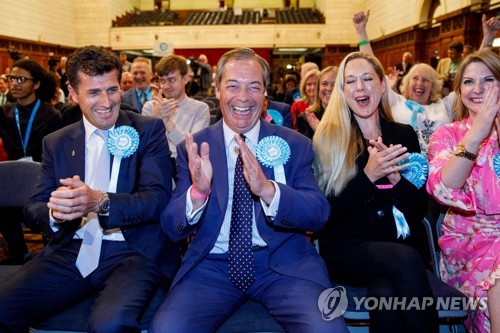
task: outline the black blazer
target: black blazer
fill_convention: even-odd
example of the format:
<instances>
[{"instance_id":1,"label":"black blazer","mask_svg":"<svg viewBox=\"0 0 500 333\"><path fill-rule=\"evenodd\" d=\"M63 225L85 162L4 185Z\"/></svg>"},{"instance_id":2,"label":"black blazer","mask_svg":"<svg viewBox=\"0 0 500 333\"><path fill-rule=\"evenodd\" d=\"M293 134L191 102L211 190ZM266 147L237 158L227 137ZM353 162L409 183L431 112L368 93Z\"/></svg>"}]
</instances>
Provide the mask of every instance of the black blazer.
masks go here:
<instances>
[{"instance_id":1,"label":"black blazer","mask_svg":"<svg viewBox=\"0 0 500 333\"><path fill-rule=\"evenodd\" d=\"M331 208L331 214L327 226L320 236L321 255L327 257L333 254L336 248L353 245L366 241L404 242L415 247L423 233L421 221L425 213L428 198L424 185L419 190L404 177L391 189L387 190L378 189L374 184L390 184L385 177L373 184L366 175L363 170L368 160L367 143L364 143L364 150L356 162L358 170L356 175L349 183L340 195L328 197ZM400 144L408 148L408 152L415 152L420 153L420 149L417 135L411 126L393 122L389 122L381 118L380 121L383 141L385 145ZM410 236L403 241L401 238L397 239L397 233L392 210L393 205L403 213L410 227Z\"/></svg>"}]
</instances>

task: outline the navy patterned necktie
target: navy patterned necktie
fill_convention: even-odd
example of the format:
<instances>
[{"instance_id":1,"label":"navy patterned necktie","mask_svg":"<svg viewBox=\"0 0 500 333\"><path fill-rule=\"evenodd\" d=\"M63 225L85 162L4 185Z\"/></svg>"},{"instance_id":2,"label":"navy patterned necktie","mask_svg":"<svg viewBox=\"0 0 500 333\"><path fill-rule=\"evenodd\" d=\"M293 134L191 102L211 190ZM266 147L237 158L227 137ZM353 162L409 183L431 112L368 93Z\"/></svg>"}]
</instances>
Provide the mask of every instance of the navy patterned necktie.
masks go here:
<instances>
[{"instance_id":1,"label":"navy patterned necktie","mask_svg":"<svg viewBox=\"0 0 500 333\"><path fill-rule=\"evenodd\" d=\"M243 174L243 164L241 155L238 155L235 168L233 197L228 251L229 259L229 267L228 272L230 281L239 289L244 293L255 280L254 260L252 250L252 231L253 209L253 202L248 185Z\"/></svg>"}]
</instances>

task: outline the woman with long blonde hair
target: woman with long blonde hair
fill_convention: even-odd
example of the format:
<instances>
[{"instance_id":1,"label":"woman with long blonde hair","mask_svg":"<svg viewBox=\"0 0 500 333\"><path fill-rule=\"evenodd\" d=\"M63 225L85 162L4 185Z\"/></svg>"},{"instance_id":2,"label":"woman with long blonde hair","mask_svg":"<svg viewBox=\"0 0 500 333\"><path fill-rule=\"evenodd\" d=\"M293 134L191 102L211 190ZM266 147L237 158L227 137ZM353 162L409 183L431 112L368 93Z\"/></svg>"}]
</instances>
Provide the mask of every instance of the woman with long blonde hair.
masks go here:
<instances>
[{"instance_id":1,"label":"woman with long blonde hair","mask_svg":"<svg viewBox=\"0 0 500 333\"><path fill-rule=\"evenodd\" d=\"M434 297L427 277L424 261L416 248L423 215L427 201L424 184L414 184L399 173L407 167L406 160L410 154L420 152L417 136L411 126L394 123L387 98L387 85L382 66L373 55L356 52L348 55L341 63L331 99L313 138L313 145L316 155L314 166L319 185L328 199L331 207L331 215L326 228L319 236L320 253L326 262L331 277L336 283L368 287L368 297L392 297L405 298L417 297L421 303L425 297ZM370 332L438 332L437 312L429 307L425 310L405 309L390 310L376 309L370 311Z\"/></svg>"}]
</instances>

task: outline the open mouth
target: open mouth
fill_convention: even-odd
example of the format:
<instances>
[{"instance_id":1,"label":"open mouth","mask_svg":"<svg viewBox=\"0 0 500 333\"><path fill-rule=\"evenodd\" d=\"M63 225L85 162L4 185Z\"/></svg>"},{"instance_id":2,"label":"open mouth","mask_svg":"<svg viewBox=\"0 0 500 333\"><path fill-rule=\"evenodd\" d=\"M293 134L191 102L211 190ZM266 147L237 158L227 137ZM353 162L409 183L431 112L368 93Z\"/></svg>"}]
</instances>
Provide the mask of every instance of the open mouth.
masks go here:
<instances>
[{"instance_id":1,"label":"open mouth","mask_svg":"<svg viewBox=\"0 0 500 333\"><path fill-rule=\"evenodd\" d=\"M423 95L425 93L425 89L416 88L418 89L414 89L415 96L416 95L420 96Z\"/></svg>"},{"instance_id":2,"label":"open mouth","mask_svg":"<svg viewBox=\"0 0 500 333\"><path fill-rule=\"evenodd\" d=\"M369 101L369 97L362 96L364 97L355 98L355 102L356 101L358 105L363 106L364 106L368 105Z\"/></svg>"},{"instance_id":3,"label":"open mouth","mask_svg":"<svg viewBox=\"0 0 500 333\"><path fill-rule=\"evenodd\" d=\"M474 103L475 103L479 104L483 102L483 98L482 97L478 98L480 97L476 98L471 98L470 100Z\"/></svg>"},{"instance_id":4,"label":"open mouth","mask_svg":"<svg viewBox=\"0 0 500 333\"><path fill-rule=\"evenodd\" d=\"M251 108L249 107L235 107L237 106L233 107L233 112L237 114L238 115L248 115L250 112Z\"/></svg>"},{"instance_id":5,"label":"open mouth","mask_svg":"<svg viewBox=\"0 0 500 333\"><path fill-rule=\"evenodd\" d=\"M106 114L111 113L112 109L110 107L109 109L97 110L95 110L96 113L101 115L105 115Z\"/></svg>"}]
</instances>

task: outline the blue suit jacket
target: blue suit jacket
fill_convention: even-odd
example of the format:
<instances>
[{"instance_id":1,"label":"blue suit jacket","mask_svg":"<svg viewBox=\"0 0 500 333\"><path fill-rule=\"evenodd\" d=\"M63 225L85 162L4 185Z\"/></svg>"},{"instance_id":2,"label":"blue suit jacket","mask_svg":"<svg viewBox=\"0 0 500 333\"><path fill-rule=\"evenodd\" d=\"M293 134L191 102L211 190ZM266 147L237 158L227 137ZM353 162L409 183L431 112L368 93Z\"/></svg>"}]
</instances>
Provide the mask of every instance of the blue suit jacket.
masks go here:
<instances>
[{"instance_id":1,"label":"blue suit jacket","mask_svg":"<svg viewBox=\"0 0 500 333\"><path fill-rule=\"evenodd\" d=\"M128 244L135 250L157 263L161 271L168 277L173 277L178 266L179 258L179 249L166 236L162 231L159 222L160 214L169 201L171 194L172 165L170 161L170 153L165 135L165 128L161 120L154 119L129 112L120 111L116 126L128 125L133 127L138 131L140 140L138 149L132 156L122 159L116 193L109 193L111 208L108 217L99 216L99 221L103 229L120 228ZM35 228L41 231L54 240L46 247L46 251L53 251L71 240L82 219L62 223L58 232L54 233L49 223L49 210L47 205L51 192L61 185L59 179L78 175L85 182L85 130L82 120L44 137L42 167L34 193L28 201L25 208L26 220Z\"/></svg>"},{"instance_id":2,"label":"blue suit jacket","mask_svg":"<svg viewBox=\"0 0 500 333\"><path fill-rule=\"evenodd\" d=\"M140 114L142 113L142 108L139 103L139 101L137 97L136 90L135 88L132 88L127 91L121 94L121 102L129 105L132 106L135 111Z\"/></svg>"},{"instance_id":3,"label":"blue suit jacket","mask_svg":"<svg viewBox=\"0 0 500 333\"><path fill-rule=\"evenodd\" d=\"M278 183L281 193L281 197L278 212L273 221L266 217L263 211L259 200L255 201L255 216L259 233L269 246L270 254L268 261L270 269L285 275L298 277L316 282L328 288L330 284L325 265L315 249L303 233L308 230L319 231L327 221L330 211L328 203L318 188L312 169L313 152L310 140L292 130L261 121L259 139L273 135L281 137L291 146L291 158L284 166L287 185ZM188 225L185 213L186 205L186 194L191 182L184 142L177 146L178 181L171 200L161 217L162 226L173 241L182 240L197 231L183 259L182 265L172 284L172 287L207 255L213 247L220 231L227 205L228 191L227 163L223 133L222 120L195 134L193 140L199 144L206 141L210 147L210 159L214 171L209 199L202 217L196 225ZM268 179L274 180L273 168L261 167Z\"/></svg>"}]
</instances>

